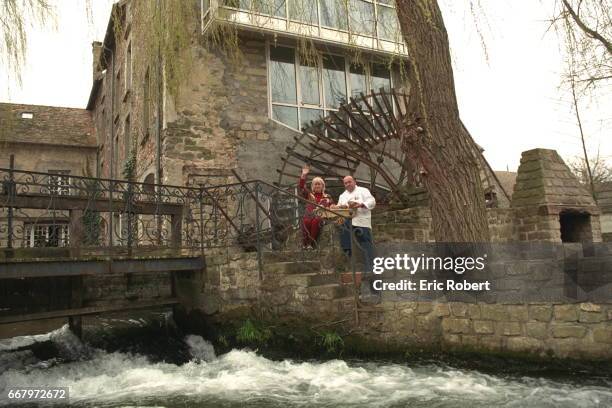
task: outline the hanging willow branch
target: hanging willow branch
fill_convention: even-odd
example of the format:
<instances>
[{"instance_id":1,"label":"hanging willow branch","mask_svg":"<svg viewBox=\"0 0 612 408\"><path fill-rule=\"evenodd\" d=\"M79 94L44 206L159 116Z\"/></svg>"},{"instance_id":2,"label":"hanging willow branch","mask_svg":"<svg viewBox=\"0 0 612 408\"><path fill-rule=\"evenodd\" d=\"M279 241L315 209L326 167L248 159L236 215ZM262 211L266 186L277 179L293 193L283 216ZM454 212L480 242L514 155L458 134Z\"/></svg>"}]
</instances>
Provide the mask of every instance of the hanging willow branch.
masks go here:
<instances>
[{"instance_id":1,"label":"hanging willow branch","mask_svg":"<svg viewBox=\"0 0 612 408\"><path fill-rule=\"evenodd\" d=\"M8 73L14 75L19 85L22 83L22 70L25 64L28 40L28 28L36 26L43 26L50 23L55 23L55 12L48 0L0 0L0 32L2 37L0 43L0 63L4 66L8 68Z\"/></svg>"}]
</instances>

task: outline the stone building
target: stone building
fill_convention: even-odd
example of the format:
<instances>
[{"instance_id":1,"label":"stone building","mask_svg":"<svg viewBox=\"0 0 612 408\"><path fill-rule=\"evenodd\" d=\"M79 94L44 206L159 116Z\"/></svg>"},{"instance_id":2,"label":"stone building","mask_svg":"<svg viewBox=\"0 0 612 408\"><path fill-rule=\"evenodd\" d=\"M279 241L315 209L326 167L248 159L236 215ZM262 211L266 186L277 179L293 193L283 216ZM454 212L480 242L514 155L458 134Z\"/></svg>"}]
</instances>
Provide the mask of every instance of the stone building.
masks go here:
<instances>
[{"instance_id":1,"label":"stone building","mask_svg":"<svg viewBox=\"0 0 612 408\"><path fill-rule=\"evenodd\" d=\"M14 155L15 169L42 172L54 172L68 176L72 175L81 176L86 174L95 175L95 165L97 158L97 145L95 131L90 114L87 110L79 109L32 105L0 103L0 120L2 124L0 128L0 168L9 168L10 155Z\"/></svg>"},{"instance_id":2,"label":"stone building","mask_svg":"<svg viewBox=\"0 0 612 408\"><path fill-rule=\"evenodd\" d=\"M145 52L147 40L138 21L143 18L142 3L119 1L114 7L103 44L94 42L94 82L87 108L92 112L101 152L100 167L102 177L121 178L124 164L132 151L136 160L135 180L180 185L221 184L234 181L233 169L243 178L277 182L285 151L295 145L303 127L313 120L328 116L350 97L382 88L409 92L409 85L401 66L408 61L393 2L380 0L352 0L347 3L327 0L257 2L226 0L201 2L194 7L193 40L187 51L193 59L189 74L176 95L171 95L163 76L163 64ZM486 162L482 157L482 176L486 191L504 207L509 206L509 198ZM235 35L237 56L207 40L219 35ZM366 183L364 169L360 168L355 174ZM300 166L294 164L291 177L297 178ZM311 47L307 57L299 50ZM399 150L398 143L387 148Z\"/></svg>"},{"instance_id":3,"label":"stone building","mask_svg":"<svg viewBox=\"0 0 612 408\"><path fill-rule=\"evenodd\" d=\"M18 182L29 182L37 185L31 187L45 193L61 195L70 193L73 176L95 176L95 168L98 152L94 128L89 111L82 109L16 104L0 103L0 168L7 169L12 165L15 170L31 171L48 174L27 175L19 173L13 175ZM14 225L21 239L17 245L26 247L43 246L65 246L68 242L68 216L60 212L52 214L37 210L26 210L16 214ZM0 209L0 247L5 246L7 238L6 209L3 205ZM9 176L4 169L0 175L0 180L5 181ZM5 202L2 196L0 203Z\"/></svg>"},{"instance_id":4,"label":"stone building","mask_svg":"<svg viewBox=\"0 0 612 408\"><path fill-rule=\"evenodd\" d=\"M86 110L0 104L14 121L15 129L3 136L7 146L15 152L18 166L25 169L80 174L85 170L100 177L177 185L200 185L223 184L236 181L233 171L244 179L258 179L272 183L279 182L279 169L288 163L285 152L299 144L310 144L301 129L312 120L332 114L350 97L380 89L392 89L409 94L409 82L401 67L409 60L399 30L393 2L385 0L352 0L347 3L329 0L287 1L254 2L233 0L192 2L193 18L189 23L190 41L184 52L191 55L192 63L176 94L171 94L164 63L156 52L151 53L151 40L144 5L152 3L123 0L114 4L103 42L93 42L92 87ZM576 220L588 213L591 239L599 240L599 215L592 200L580 193L580 202L567 201L569 192L582 191L568 172L556 169L564 166L556 153L546 153L545 172L526 173L531 164L521 165L513 198L486 161L479 146L475 143L493 236L497 240L560 240L559 213L541 215L542 210L573 204L562 211L564 220ZM420 188L411 189L417 208L405 217L427 224L426 194ZM237 57L221 43L206 41L220 34L235 35ZM547 186L540 201L527 199L525 187L542 182ZM549 202L550 184L566 191L563 203ZM410 239L429 240L428 226L420 230L400 234ZM296 181L300 165L291 162L289 178ZM369 184L362 167L355 174L360 183ZM539 229L549 220L550 234L546 235ZM2 150L0 165L6 168L8 157ZM544 150L526 153L524 160ZM532 223L525 216L534 211ZM309 55L303 56L303 48L310 48ZM386 148L399 150L397 143ZM132 163L135 170L127 174Z\"/></svg>"}]
</instances>

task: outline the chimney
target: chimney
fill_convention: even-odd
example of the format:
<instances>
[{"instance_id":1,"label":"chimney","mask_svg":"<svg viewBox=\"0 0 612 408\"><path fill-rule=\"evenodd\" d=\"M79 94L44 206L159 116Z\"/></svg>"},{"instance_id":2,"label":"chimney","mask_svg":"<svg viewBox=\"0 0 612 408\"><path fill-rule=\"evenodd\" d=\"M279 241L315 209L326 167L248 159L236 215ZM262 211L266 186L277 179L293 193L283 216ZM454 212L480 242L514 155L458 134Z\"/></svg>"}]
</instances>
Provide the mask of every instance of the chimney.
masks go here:
<instances>
[{"instance_id":1,"label":"chimney","mask_svg":"<svg viewBox=\"0 0 612 408\"><path fill-rule=\"evenodd\" d=\"M94 81L99 78L101 71L101 56L103 49L103 44L95 40L92 44L92 52L93 58L92 69L93 79Z\"/></svg>"}]
</instances>

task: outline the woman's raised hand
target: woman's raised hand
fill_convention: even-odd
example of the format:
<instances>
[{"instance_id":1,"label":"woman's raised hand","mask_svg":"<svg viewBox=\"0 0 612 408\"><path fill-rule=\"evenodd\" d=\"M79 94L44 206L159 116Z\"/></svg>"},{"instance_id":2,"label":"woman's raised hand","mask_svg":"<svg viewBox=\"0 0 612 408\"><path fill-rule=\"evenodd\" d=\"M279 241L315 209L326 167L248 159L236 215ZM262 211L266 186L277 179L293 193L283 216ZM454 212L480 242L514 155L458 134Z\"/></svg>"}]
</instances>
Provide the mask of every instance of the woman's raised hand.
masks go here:
<instances>
[{"instance_id":1,"label":"woman's raised hand","mask_svg":"<svg viewBox=\"0 0 612 408\"><path fill-rule=\"evenodd\" d=\"M302 169L301 173L303 177L308 175L310 171L310 167L307 165L305 165Z\"/></svg>"}]
</instances>

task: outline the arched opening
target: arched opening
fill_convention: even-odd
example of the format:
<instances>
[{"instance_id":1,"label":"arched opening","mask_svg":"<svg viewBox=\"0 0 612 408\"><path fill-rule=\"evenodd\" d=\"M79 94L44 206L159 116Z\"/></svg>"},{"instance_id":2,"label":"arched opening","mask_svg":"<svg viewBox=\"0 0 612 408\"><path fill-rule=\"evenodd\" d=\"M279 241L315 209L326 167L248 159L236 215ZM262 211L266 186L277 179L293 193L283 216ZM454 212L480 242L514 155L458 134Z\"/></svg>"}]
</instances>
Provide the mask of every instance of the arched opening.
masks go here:
<instances>
[{"instance_id":1,"label":"arched opening","mask_svg":"<svg viewBox=\"0 0 612 408\"><path fill-rule=\"evenodd\" d=\"M149 173L145 178L143 182L144 183L143 190L148 193L150 193L150 194L155 192L155 177L153 173Z\"/></svg>"}]
</instances>

